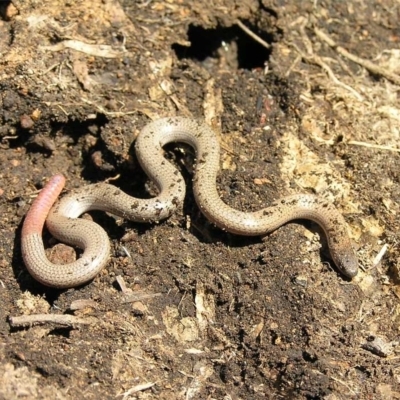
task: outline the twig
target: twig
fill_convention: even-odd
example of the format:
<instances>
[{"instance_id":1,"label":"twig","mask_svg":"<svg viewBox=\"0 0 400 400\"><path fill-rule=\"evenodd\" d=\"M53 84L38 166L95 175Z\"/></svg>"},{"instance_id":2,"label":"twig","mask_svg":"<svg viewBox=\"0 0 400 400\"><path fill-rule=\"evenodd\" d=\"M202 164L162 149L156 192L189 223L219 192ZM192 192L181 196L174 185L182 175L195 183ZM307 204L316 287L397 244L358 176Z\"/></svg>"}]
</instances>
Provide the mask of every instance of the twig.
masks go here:
<instances>
[{"instance_id":1,"label":"twig","mask_svg":"<svg viewBox=\"0 0 400 400\"><path fill-rule=\"evenodd\" d=\"M383 246L377 255L374 259L372 263L373 267L376 267L381 261L383 257L387 251L388 247L388 244L384 244Z\"/></svg>"},{"instance_id":2,"label":"twig","mask_svg":"<svg viewBox=\"0 0 400 400\"><path fill-rule=\"evenodd\" d=\"M350 145L355 145L360 146L377 149L382 150L386 150L396 152L400 152L400 148L390 147L392 146L379 145L365 142L350 140L352 141L346 142Z\"/></svg>"},{"instance_id":3,"label":"twig","mask_svg":"<svg viewBox=\"0 0 400 400\"><path fill-rule=\"evenodd\" d=\"M118 111L113 112L105 110L103 107L87 99L82 97L81 100L85 103L91 105L95 107L101 112L106 115L118 117L134 114L138 111L137 110L127 111L126 112Z\"/></svg>"},{"instance_id":4,"label":"twig","mask_svg":"<svg viewBox=\"0 0 400 400\"><path fill-rule=\"evenodd\" d=\"M330 79L337 85L352 93L360 102L363 101L363 97L354 89L350 86L340 81L336 76L332 70L322 59L322 58L314 53L312 43L307 34L305 29L307 21L305 20L299 30L304 44L306 48L307 54L301 51L297 45L291 42L291 44L297 51L304 61L317 65L324 69L327 73Z\"/></svg>"},{"instance_id":5,"label":"twig","mask_svg":"<svg viewBox=\"0 0 400 400\"><path fill-rule=\"evenodd\" d=\"M324 69L327 73L330 78L336 85L341 87L352 93L361 103L363 101L363 97L354 89L350 86L340 81L333 72L331 68L324 62L322 61L320 57L314 57L309 60L309 61L314 63Z\"/></svg>"},{"instance_id":6,"label":"twig","mask_svg":"<svg viewBox=\"0 0 400 400\"><path fill-rule=\"evenodd\" d=\"M44 50L55 51L60 51L68 48L77 51L94 56L106 58L118 58L123 56L126 52L125 46L121 46L120 49L115 49L113 46L101 44L90 44L77 40L65 40L54 45L46 46L40 46L40 48Z\"/></svg>"},{"instance_id":7,"label":"twig","mask_svg":"<svg viewBox=\"0 0 400 400\"><path fill-rule=\"evenodd\" d=\"M127 287L125 282L122 276L120 276L120 275L116 277L116 280L119 285L122 292L126 295L130 294L132 293L132 289Z\"/></svg>"},{"instance_id":8,"label":"twig","mask_svg":"<svg viewBox=\"0 0 400 400\"><path fill-rule=\"evenodd\" d=\"M133 292L135 293L125 296L122 302L123 304L128 303L139 301L152 298L155 297L160 296L163 294L161 293L153 293L155 294L140 292Z\"/></svg>"},{"instance_id":9,"label":"twig","mask_svg":"<svg viewBox=\"0 0 400 400\"><path fill-rule=\"evenodd\" d=\"M396 74L392 73L386 69L378 66L370 61L359 57L352 54L342 47L337 45L336 42L321 30L315 27L314 26L314 31L317 36L324 41L331 47L343 56L356 63L362 66L372 73L378 75L382 76L394 83L400 86L400 76Z\"/></svg>"},{"instance_id":10,"label":"twig","mask_svg":"<svg viewBox=\"0 0 400 400\"><path fill-rule=\"evenodd\" d=\"M96 319L88 318L81 318L70 315L48 314L34 314L32 315L27 315L12 317L9 318L9 322L12 327L27 327L38 324L42 324L51 323L65 326L84 325L88 325L94 323Z\"/></svg>"},{"instance_id":11,"label":"twig","mask_svg":"<svg viewBox=\"0 0 400 400\"><path fill-rule=\"evenodd\" d=\"M135 386L131 388L125 392L117 395L116 397L123 397L124 399L129 398L130 398L131 394L146 390L152 387L157 383L155 382L147 382L149 383L140 384Z\"/></svg>"},{"instance_id":12,"label":"twig","mask_svg":"<svg viewBox=\"0 0 400 400\"><path fill-rule=\"evenodd\" d=\"M80 310L87 308L98 308L97 304L94 300L90 299L79 299L71 302L69 309L73 311Z\"/></svg>"},{"instance_id":13,"label":"twig","mask_svg":"<svg viewBox=\"0 0 400 400\"><path fill-rule=\"evenodd\" d=\"M236 23L242 30L256 41L266 48L269 49L271 48L271 45L265 41L253 32L247 27L238 19L237 18Z\"/></svg>"},{"instance_id":14,"label":"twig","mask_svg":"<svg viewBox=\"0 0 400 400\"><path fill-rule=\"evenodd\" d=\"M350 86L340 81L336 76L332 70L320 57L313 54L309 55L304 54L298 47L298 46L293 43L291 44L305 61L315 65L319 66L324 69L327 73L329 77L336 85L341 87L352 93L360 102L363 101L363 97L354 89Z\"/></svg>"},{"instance_id":15,"label":"twig","mask_svg":"<svg viewBox=\"0 0 400 400\"><path fill-rule=\"evenodd\" d=\"M341 384L347 388L353 395L357 395L357 393L353 390L352 389L350 386L341 380L338 379L332 376L330 378L336 382L340 383Z\"/></svg>"}]
</instances>

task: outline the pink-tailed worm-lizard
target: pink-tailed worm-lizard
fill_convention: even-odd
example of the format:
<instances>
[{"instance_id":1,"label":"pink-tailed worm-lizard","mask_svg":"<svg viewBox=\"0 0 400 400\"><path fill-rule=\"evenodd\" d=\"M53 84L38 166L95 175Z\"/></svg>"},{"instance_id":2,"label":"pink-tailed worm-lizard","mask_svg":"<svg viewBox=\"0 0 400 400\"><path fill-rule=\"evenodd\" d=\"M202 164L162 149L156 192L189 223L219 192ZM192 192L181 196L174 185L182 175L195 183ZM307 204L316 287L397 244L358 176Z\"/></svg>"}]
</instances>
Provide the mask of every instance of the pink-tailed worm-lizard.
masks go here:
<instances>
[{"instance_id":1,"label":"pink-tailed worm-lizard","mask_svg":"<svg viewBox=\"0 0 400 400\"><path fill-rule=\"evenodd\" d=\"M350 278L357 274L358 261L343 217L332 204L311 194L296 194L281 198L265 208L255 212L243 212L232 208L222 201L217 191L216 182L220 159L220 148L218 140L213 130L205 124L192 119L178 117L157 119L143 128L136 141L136 152L139 162L146 173L156 184L159 190L159 195L150 199L140 199L129 196L113 185L102 183L88 185L73 191L57 202L56 201L65 184L65 178L60 174L53 176L34 201L26 216L22 231L22 255L27 268L33 277L45 285L58 288L67 288L81 285L92 279L105 265L109 258L110 248L109 239L106 233L97 223L77 217L86 212L92 210L101 210L136 222L150 222L165 219L183 202L185 195L185 184L182 176L176 168L164 158L162 149L165 144L172 142L185 142L195 149L197 158L193 182L193 188L196 201L202 213L213 223L224 230L235 234L249 236L264 235L273 231L289 221L299 219L308 219L316 222L322 227L326 235L331 256L339 271ZM46 256L42 239L42 230L45 222L51 234L61 241L78 247L84 250L83 255L72 263L61 265L51 263Z\"/></svg>"}]
</instances>

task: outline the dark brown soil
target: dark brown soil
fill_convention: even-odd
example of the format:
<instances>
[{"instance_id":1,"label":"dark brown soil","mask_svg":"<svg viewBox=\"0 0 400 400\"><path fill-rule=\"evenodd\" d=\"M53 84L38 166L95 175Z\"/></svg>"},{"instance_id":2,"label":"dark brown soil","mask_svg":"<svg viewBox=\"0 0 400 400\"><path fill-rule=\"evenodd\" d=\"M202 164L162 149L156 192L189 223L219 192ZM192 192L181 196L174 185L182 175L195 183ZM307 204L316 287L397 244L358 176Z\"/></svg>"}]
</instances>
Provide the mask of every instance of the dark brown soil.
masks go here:
<instances>
[{"instance_id":1,"label":"dark brown soil","mask_svg":"<svg viewBox=\"0 0 400 400\"><path fill-rule=\"evenodd\" d=\"M400 4L397 0L344 2L243 0L153 0L133 1L18 0L0 2L0 206L1 219L0 292L0 399L393 399L400 398L399 326L400 210L400 86L396 79L400 74ZM137 224L97 212L90 215L109 232L113 254L107 267L88 285L65 291L49 289L34 281L25 268L20 253L20 228L29 205L50 176L61 171L68 179L67 189L107 180L136 197L156 195L156 190L139 167L131 145L141 128L154 118L179 114L204 119L219 133L223 150L218 185L223 200L241 210L256 210L289 193L310 192L328 198L343 212L359 255L361 273L349 282L332 265L318 228L306 220L287 224L265 238L244 238L219 231L200 214L191 192L192 150L177 144L166 148L166 156L183 170L189 192L184 207L167 220L155 225ZM29 314L71 314L91 323L66 326L47 324L11 329L9 318ZM330 47L321 32L352 54L381 68L376 72L344 56L339 47ZM260 44L241 28L241 23L269 45ZM137 296L135 302L123 302L130 289ZM56 242L44 231L45 244L51 248ZM57 245L51 257L66 256ZM76 311L75 300L89 301ZM125 293L116 278L126 283Z\"/></svg>"}]
</instances>

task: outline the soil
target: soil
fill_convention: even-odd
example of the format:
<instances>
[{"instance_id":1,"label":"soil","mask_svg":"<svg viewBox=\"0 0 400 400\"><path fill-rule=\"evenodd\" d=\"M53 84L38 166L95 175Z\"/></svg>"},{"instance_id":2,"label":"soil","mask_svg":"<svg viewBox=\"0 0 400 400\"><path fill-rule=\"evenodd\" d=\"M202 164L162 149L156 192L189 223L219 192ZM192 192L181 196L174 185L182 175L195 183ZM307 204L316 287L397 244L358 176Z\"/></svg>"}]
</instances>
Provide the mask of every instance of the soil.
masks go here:
<instances>
[{"instance_id":1,"label":"soil","mask_svg":"<svg viewBox=\"0 0 400 400\"><path fill-rule=\"evenodd\" d=\"M400 52L400 4L397 0L340 2L336 1L222 0L153 0L133 1L17 0L0 2L0 211L1 217L0 294L0 399L350 399L400 399L399 329L400 207ZM181 169L187 182L187 196L184 206L168 219L157 224L138 224L95 211L90 216L108 231L113 248L109 264L90 284L63 291L44 287L30 276L21 259L20 234L22 221L33 199L51 176L61 171L67 178L67 191L90 183L108 181L135 197L150 197L158 193L139 166L132 145L141 128L151 120L173 114L203 119L218 133L222 148L218 189L225 203L245 211L258 210L281 196L304 191L331 200L344 215L359 257L360 272L352 281L342 276L330 260L322 231L308 220L289 223L264 238L244 238L218 230L199 212L190 189L195 156L190 148L177 144L166 147L166 157ZM76 318L76 322L61 324L55 321L12 328L11 317L44 315ZM57 244L45 230L44 238L51 260L71 260L70 248ZM351 61L342 50L357 57ZM336 43L329 45L326 35Z\"/></svg>"}]
</instances>

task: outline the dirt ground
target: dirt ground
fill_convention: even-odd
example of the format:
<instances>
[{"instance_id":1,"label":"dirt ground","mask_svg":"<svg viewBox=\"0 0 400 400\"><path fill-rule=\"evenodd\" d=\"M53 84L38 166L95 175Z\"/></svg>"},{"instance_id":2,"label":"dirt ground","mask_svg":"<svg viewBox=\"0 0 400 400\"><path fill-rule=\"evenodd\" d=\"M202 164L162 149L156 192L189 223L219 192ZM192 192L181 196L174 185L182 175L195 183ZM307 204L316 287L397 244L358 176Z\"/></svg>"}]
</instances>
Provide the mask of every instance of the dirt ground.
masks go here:
<instances>
[{"instance_id":1,"label":"dirt ground","mask_svg":"<svg viewBox=\"0 0 400 400\"><path fill-rule=\"evenodd\" d=\"M400 4L397 0L363 1L197 0L94 0L87 2L72 0L0 1L0 184L1 244L0 265L0 399L400 399L400 358L399 335L400 311L400 94ZM135 197L151 197L157 192L138 164L131 144L146 122L172 114L204 119L218 133L222 148L218 189L224 201L241 210L258 210L283 195L302 192L315 193L332 201L345 217L359 257L360 273L352 280L344 278L332 265L320 229L309 221L291 222L264 238L245 238L222 232L207 221L196 206L191 189L193 150L179 144L167 146L166 157L180 168L188 184L184 208L160 224L137 224L96 211L90 216L108 231L113 248L109 264L93 281L81 287L63 291L46 288L31 278L22 261L20 247L20 227L30 204L50 176L61 171L67 178L67 190L107 180ZM70 323L47 322L12 328L10 317L37 315L70 317ZM71 259L71 249L56 243L46 231L43 237L52 260Z\"/></svg>"}]
</instances>

